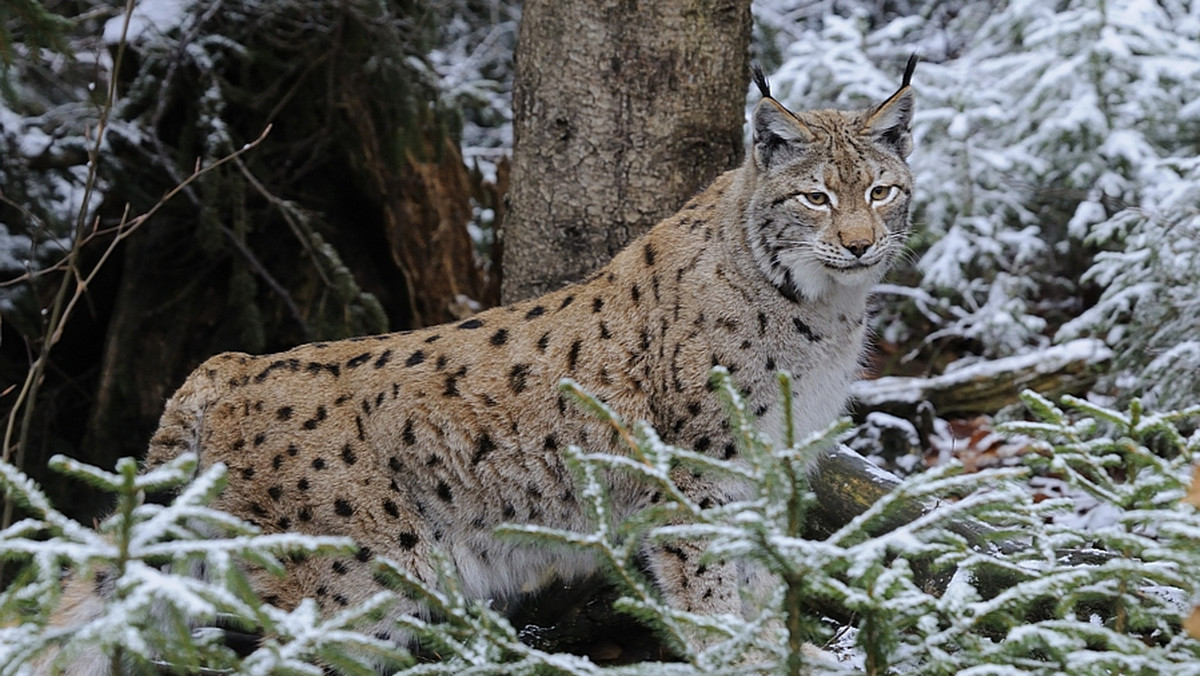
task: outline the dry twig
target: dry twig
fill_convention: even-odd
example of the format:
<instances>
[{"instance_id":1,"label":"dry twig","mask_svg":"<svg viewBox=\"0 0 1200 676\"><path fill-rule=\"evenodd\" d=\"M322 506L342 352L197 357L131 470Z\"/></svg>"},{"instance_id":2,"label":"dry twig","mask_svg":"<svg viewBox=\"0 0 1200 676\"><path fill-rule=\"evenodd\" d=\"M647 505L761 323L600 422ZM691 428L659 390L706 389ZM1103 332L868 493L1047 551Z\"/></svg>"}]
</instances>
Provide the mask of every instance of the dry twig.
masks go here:
<instances>
[{"instance_id":1,"label":"dry twig","mask_svg":"<svg viewBox=\"0 0 1200 676\"><path fill-rule=\"evenodd\" d=\"M111 228L100 228L98 218L89 222L90 203L95 190L102 143L116 96L116 83L126 44L125 39L135 0L126 0L125 21L115 57L105 100L101 107L96 129L84 131L92 141L89 151L88 172L70 249L61 261L42 271L31 271L13 280L6 281L5 285L34 279L54 271L63 272L62 281L51 305L47 310L47 319L40 347L13 402L6 425L0 459L23 467L37 393L45 374L53 348L61 340L65 325L80 300L85 297L89 286L120 244L148 221L168 202L206 174L246 153L260 144L270 132L269 124L256 139L205 167L198 160L191 174L180 181L143 214L130 218L127 205L118 224ZM80 255L84 247L99 237L112 237L96 263L86 272L81 268ZM6 496L0 530L12 522L13 502Z\"/></svg>"}]
</instances>

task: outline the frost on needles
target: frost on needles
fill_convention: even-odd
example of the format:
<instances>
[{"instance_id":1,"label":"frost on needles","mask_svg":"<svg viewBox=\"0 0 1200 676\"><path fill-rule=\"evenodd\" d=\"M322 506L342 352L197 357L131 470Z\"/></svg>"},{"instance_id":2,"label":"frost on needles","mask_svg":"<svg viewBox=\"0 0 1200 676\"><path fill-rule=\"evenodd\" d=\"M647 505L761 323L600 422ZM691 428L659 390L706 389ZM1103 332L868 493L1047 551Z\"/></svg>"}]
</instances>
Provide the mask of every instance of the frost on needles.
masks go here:
<instances>
[{"instance_id":1,"label":"frost on needles","mask_svg":"<svg viewBox=\"0 0 1200 676\"><path fill-rule=\"evenodd\" d=\"M831 529L813 531L809 469L843 431L845 422L801 440L784 430L785 447L772 447L726 374L713 374L740 447L739 460L721 460L667 444L646 424L628 424L569 381L561 386L629 443L628 455L593 454L575 447L566 451L593 525L587 533L510 524L502 529L529 546L575 548L596 556L624 594L618 608L639 617L676 651L681 661L603 668L580 656L553 653L522 642L520 633L486 601L465 597L447 557L438 556L436 584L422 583L388 560L377 561L380 576L399 592L423 599L430 617L400 619L400 628L440 659L416 664L400 649L363 632L395 596L389 591L331 617L321 617L311 602L287 612L256 599L243 574L246 565L282 572L278 557L347 551L348 540L266 534L206 505L220 491L225 468L216 466L196 477L192 455L140 476L133 461L124 459L112 473L59 457L53 465L69 476L91 482L116 495L117 511L94 530L62 516L31 481L8 464L0 464L0 481L28 516L0 533L0 557L20 570L0 598L0 675L30 673L36 660L68 660L83 655L109 660L123 673L155 673L160 665L207 673L245 673L448 674L709 674L713 673L1024 674L1155 673L1200 674L1200 644L1181 627L1195 603L1200 559L1200 515L1184 498L1200 438L1193 430L1200 407L1164 414L1147 413L1136 401L1123 412L1071 398L1062 407L1029 392L1024 400L1040 421L1009 424L1005 432L1030 438L1027 466L966 473L955 463L912 476L860 514ZM710 562L741 560L765 572L766 586L748 590L745 616L699 616L668 607L638 564L638 549L646 543L704 542ZM726 473L746 483L742 498L724 505L696 504L676 487L672 476L691 471ZM70 570L67 585L101 582L111 599L65 630L47 622L63 610L59 575ZM1084 523L1073 517L1074 499L1035 500L1028 480L1048 476L1093 499L1111 518ZM662 495L661 501L634 515L619 514L606 496L605 482L622 473ZM226 648L217 625L267 636L244 658ZM146 503L144 494L184 486L166 506ZM781 398L790 392L789 377L781 373Z\"/></svg>"},{"instance_id":2,"label":"frost on needles","mask_svg":"<svg viewBox=\"0 0 1200 676\"><path fill-rule=\"evenodd\" d=\"M86 481L116 496L116 511L93 530L68 518L51 506L39 488L10 464L0 462L0 485L29 515L0 533L0 556L9 567L20 566L15 579L0 596L0 675L30 673L33 664L49 660L53 669L61 669L77 659L84 664L109 661L114 673L158 673L156 665L167 664L183 669L238 670L245 673L320 673L313 660L360 665L359 673L374 673L371 658L392 657L396 648L372 638L344 631L375 611L385 598L331 618L321 619L304 604L290 614L264 603L253 594L243 572L246 564L283 575L279 557L353 551L353 543L346 539L286 534L264 535L247 523L206 505L223 489L225 468L217 464L195 478L196 457L186 454L161 467L140 475L135 460L123 458L112 473L59 455L50 466L72 478ZM193 627L213 627L218 621L222 626L274 636L243 660L226 647L219 631ZM183 486L178 495L166 506L144 502L145 495ZM105 603L71 604L72 596L90 597L93 588L104 589Z\"/></svg>"}]
</instances>

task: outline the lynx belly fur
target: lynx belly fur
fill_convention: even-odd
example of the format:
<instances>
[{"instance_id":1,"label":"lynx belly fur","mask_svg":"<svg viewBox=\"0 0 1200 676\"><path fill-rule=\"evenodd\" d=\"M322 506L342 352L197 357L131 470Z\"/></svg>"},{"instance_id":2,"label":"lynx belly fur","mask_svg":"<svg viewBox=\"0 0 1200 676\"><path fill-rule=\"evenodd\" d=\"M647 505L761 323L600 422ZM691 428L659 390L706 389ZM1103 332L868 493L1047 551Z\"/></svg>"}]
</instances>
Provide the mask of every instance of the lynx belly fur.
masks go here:
<instances>
[{"instance_id":1,"label":"lynx belly fur","mask_svg":"<svg viewBox=\"0 0 1200 676\"><path fill-rule=\"evenodd\" d=\"M495 538L493 528L508 521L587 530L578 495L559 453L569 443L590 451L627 452L603 424L562 399L556 384L571 377L627 420L647 420L667 442L728 459L739 453L708 379L714 365L726 366L769 435L778 436L782 415L774 376L779 369L794 373L795 420L801 433L824 427L842 410L863 349L868 293L901 250L909 228L912 91L910 63L901 88L883 103L863 111L790 112L774 99L758 73L764 97L753 113L753 141L747 159L619 254L591 279L536 299L485 311L463 322L409 332L311 344L273 355L220 354L201 365L168 402L146 460L152 467L188 450L198 453L202 467L223 461L229 468L229 486L217 505L270 531L351 536L361 548L358 557L312 558L292 564L286 577L257 577L263 597L286 607L314 597L327 612L362 601L378 590L369 558L385 554L432 583L431 550L448 553L470 595L499 598L538 583L550 570L568 578L592 571L589 559ZM737 563L700 566L701 545L680 545L647 552L656 582L672 604L697 613L740 612ZM678 480L693 499L719 505L739 496L739 485L690 473ZM650 503L651 494L633 481L610 486L613 500L628 514ZM421 612L414 602L399 612Z\"/></svg>"}]
</instances>

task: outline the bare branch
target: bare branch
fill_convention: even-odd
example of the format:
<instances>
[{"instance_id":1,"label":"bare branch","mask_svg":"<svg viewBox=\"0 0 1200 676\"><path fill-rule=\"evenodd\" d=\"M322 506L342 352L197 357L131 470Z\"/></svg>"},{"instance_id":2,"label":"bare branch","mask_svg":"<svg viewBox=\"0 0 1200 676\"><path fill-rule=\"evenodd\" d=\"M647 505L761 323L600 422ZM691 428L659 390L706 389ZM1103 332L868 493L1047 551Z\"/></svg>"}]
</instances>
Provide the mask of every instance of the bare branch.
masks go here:
<instances>
[{"instance_id":1,"label":"bare branch","mask_svg":"<svg viewBox=\"0 0 1200 676\"><path fill-rule=\"evenodd\" d=\"M43 380L53 347L60 341L67 321L79 301L84 298L89 286L120 244L149 220L169 201L202 177L258 146L271 131L269 124L254 141L204 167L198 160L192 173L168 191L149 210L131 219L127 205L119 223L114 228L100 229L98 219L88 221L92 196L96 188L97 172L104 135L116 96L116 76L109 78L109 86L96 128L84 130L93 143L89 150L89 166L71 247L64 259L48 269L64 272L61 285L49 310L41 347L31 366L12 406L6 426L0 459L8 463L14 456L18 467L23 465L37 392ZM97 261L85 275L78 262L82 248L95 238L112 235L111 239ZM135 0L127 0L122 35L113 65L113 73L119 70L125 47L125 37ZM6 499L0 529L11 524L13 506L11 500ZM36 278L47 271L27 273L16 279L7 281L5 285Z\"/></svg>"}]
</instances>

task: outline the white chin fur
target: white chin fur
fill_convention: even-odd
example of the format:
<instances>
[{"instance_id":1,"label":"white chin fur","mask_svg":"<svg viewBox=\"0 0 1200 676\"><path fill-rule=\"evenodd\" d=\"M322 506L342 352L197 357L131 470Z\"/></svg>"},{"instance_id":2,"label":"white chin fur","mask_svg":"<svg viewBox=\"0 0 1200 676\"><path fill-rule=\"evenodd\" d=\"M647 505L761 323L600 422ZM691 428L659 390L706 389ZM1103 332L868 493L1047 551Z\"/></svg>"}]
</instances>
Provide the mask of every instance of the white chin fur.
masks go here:
<instances>
[{"instance_id":1,"label":"white chin fur","mask_svg":"<svg viewBox=\"0 0 1200 676\"><path fill-rule=\"evenodd\" d=\"M834 293L853 292L857 291L865 294L879 279L885 267L878 264L868 267L863 267L840 270L832 268L810 259L802 259L792 263L790 267L797 291L804 297L812 300L827 298Z\"/></svg>"},{"instance_id":2,"label":"white chin fur","mask_svg":"<svg viewBox=\"0 0 1200 676\"><path fill-rule=\"evenodd\" d=\"M870 266L839 270L826 268L830 277L834 282L843 286L852 286L859 287L865 285L873 285L878 282L884 267L880 263Z\"/></svg>"}]
</instances>

